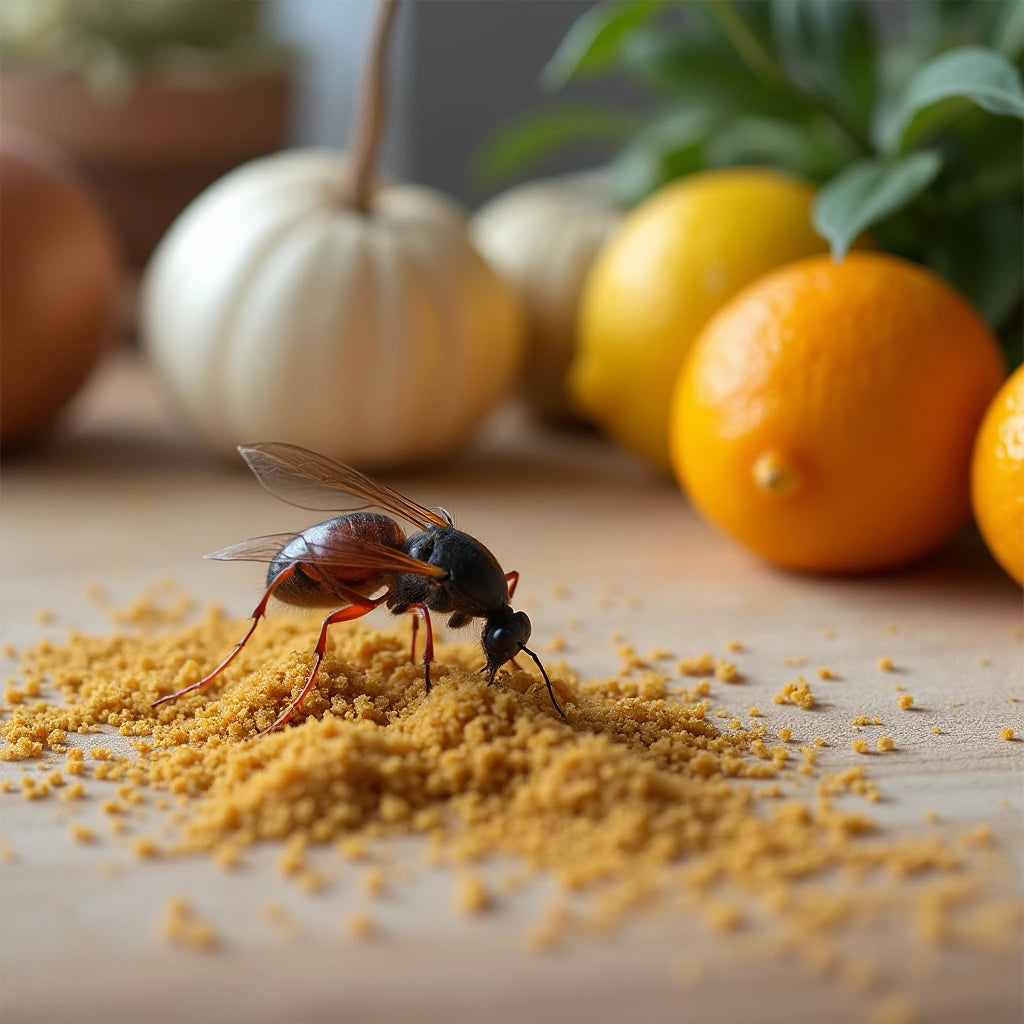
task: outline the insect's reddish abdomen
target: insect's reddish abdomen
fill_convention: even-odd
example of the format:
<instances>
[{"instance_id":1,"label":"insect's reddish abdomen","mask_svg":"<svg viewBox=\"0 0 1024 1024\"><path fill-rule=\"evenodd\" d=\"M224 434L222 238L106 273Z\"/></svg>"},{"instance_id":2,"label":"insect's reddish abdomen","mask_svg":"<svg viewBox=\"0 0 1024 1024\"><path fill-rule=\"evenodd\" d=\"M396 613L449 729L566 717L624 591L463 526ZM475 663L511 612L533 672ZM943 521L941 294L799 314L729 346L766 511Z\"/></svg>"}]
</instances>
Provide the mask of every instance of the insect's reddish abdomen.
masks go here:
<instances>
[{"instance_id":1,"label":"insect's reddish abdomen","mask_svg":"<svg viewBox=\"0 0 1024 1024\"><path fill-rule=\"evenodd\" d=\"M393 519L376 513L356 512L310 526L285 546L271 564L268 573L268 586L282 570L297 562L304 563L312 550L321 555L319 562L324 563L322 553L342 544L347 537L401 550L405 542L405 533ZM285 603L305 607L337 607L350 603L344 591L354 591L365 596L371 594L389 582L389 575L378 570L366 570L325 563L322 567L301 565L292 576L282 581L274 590L274 596Z\"/></svg>"}]
</instances>

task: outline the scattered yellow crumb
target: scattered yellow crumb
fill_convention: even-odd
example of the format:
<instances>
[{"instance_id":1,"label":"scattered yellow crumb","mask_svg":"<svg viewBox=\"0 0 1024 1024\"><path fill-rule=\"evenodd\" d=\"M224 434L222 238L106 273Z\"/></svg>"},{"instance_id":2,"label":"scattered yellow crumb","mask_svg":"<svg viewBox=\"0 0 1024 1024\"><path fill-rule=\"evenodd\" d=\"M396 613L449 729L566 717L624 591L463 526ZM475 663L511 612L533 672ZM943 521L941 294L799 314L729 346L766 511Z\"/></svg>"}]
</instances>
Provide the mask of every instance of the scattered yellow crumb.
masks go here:
<instances>
[{"instance_id":1,"label":"scattered yellow crumb","mask_svg":"<svg viewBox=\"0 0 1024 1024\"><path fill-rule=\"evenodd\" d=\"M359 861L367 859L369 855L369 847L365 838L361 836L346 836L337 845L338 852L346 859L352 861Z\"/></svg>"},{"instance_id":2,"label":"scattered yellow crumb","mask_svg":"<svg viewBox=\"0 0 1024 1024\"><path fill-rule=\"evenodd\" d=\"M546 651L553 653L565 652L567 646L565 638L557 634L556 636L552 637L546 646Z\"/></svg>"},{"instance_id":3,"label":"scattered yellow crumb","mask_svg":"<svg viewBox=\"0 0 1024 1024\"><path fill-rule=\"evenodd\" d=\"M741 677L739 672L735 663L727 662L720 658L715 661L714 673L715 678L722 682L733 683L741 681Z\"/></svg>"},{"instance_id":4,"label":"scattered yellow crumb","mask_svg":"<svg viewBox=\"0 0 1024 1024\"><path fill-rule=\"evenodd\" d=\"M308 840L302 834L289 838L283 852L277 862L277 868L284 875L294 875L306 867L306 855Z\"/></svg>"},{"instance_id":5,"label":"scattered yellow crumb","mask_svg":"<svg viewBox=\"0 0 1024 1024\"><path fill-rule=\"evenodd\" d=\"M13 846L8 843L0 845L0 862L8 863L12 863L17 860L17 854Z\"/></svg>"},{"instance_id":6,"label":"scattered yellow crumb","mask_svg":"<svg viewBox=\"0 0 1024 1024\"><path fill-rule=\"evenodd\" d=\"M219 938L214 928L208 923L198 918L186 900L180 897L173 897L166 900L161 928L161 934L165 941L198 950L209 950L219 945Z\"/></svg>"},{"instance_id":7,"label":"scattered yellow crumb","mask_svg":"<svg viewBox=\"0 0 1024 1024\"><path fill-rule=\"evenodd\" d=\"M896 623L892 622L887 622L883 628L883 632L888 635L894 635L898 633L898 627Z\"/></svg>"},{"instance_id":8,"label":"scattered yellow crumb","mask_svg":"<svg viewBox=\"0 0 1024 1024\"><path fill-rule=\"evenodd\" d=\"M983 667L985 667L991 664L990 659L985 656L979 656L978 660L978 664Z\"/></svg>"},{"instance_id":9,"label":"scattered yellow crumb","mask_svg":"<svg viewBox=\"0 0 1024 1024\"><path fill-rule=\"evenodd\" d=\"M744 644L738 640L730 640L725 644L726 650L733 652L740 652L744 650Z\"/></svg>"},{"instance_id":10,"label":"scattered yellow crumb","mask_svg":"<svg viewBox=\"0 0 1024 1024\"><path fill-rule=\"evenodd\" d=\"M1011 728L1002 728L999 735L1002 740L1009 741L1013 740L1014 736L1014 730Z\"/></svg>"},{"instance_id":11,"label":"scattered yellow crumb","mask_svg":"<svg viewBox=\"0 0 1024 1024\"><path fill-rule=\"evenodd\" d=\"M892 751L894 748L894 741L892 737L885 735L883 735L878 737L876 744L878 752L883 752Z\"/></svg>"},{"instance_id":12,"label":"scattered yellow crumb","mask_svg":"<svg viewBox=\"0 0 1024 1024\"><path fill-rule=\"evenodd\" d=\"M942 729L938 726L934 726L932 730L933 734L938 734L936 735L942 734Z\"/></svg>"},{"instance_id":13,"label":"scattered yellow crumb","mask_svg":"<svg viewBox=\"0 0 1024 1024\"><path fill-rule=\"evenodd\" d=\"M560 901L554 901L546 907L541 922L526 931L524 938L527 948L536 952L542 952L556 947L564 940L571 922L571 914L565 904Z\"/></svg>"},{"instance_id":14,"label":"scattered yellow crumb","mask_svg":"<svg viewBox=\"0 0 1024 1024\"><path fill-rule=\"evenodd\" d=\"M914 1005L910 998L899 994L892 994L882 998L872 1007L869 1019L869 1024L913 1024L918 1018Z\"/></svg>"},{"instance_id":15,"label":"scattered yellow crumb","mask_svg":"<svg viewBox=\"0 0 1024 1024\"><path fill-rule=\"evenodd\" d=\"M856 752L863 754L869 753L869 745L866 739L854 739L851 743L851 748Z\"/></svg>"},{"instance_id":16,"label":"scattered yellow crumb","mask_svg":"<svg viewBox=\"0 0 1024 1024\"><path fill-rule=\"evenodd\" d=\"M95 834L93 829L85 824L78 823L72 825L69 830L72 837L76 842L83 843L92 843L95 839Z\"/></svg>"},{"instance_id":17,"label":"scattered yellow crumb","mask_svg":"<svg viewBox=\"0 0 1024 1024\"><path fill-rule=\"evenodd\" d=\"M812 709L815 703L815 699L806 680L801 676L794 681L787 682L782 689L773 699L773 703L780 704L790 702L806 710Z\"/></svg>"},{"instance_id":18,"label":"scattered yellow crumb","mask_svg":"<svg viewBox=\"0 0 1024 1024\"><path fill-rule=\"evenodd\" d=\"M788 727L784 727L779 730L778 735L779 739L785 742L789 742L792 737L792 730Z\"/></svg>"},{"instance_id":19,"label":"scattered yellow crumb","mask_svg":"<svg viewBox=\"0 0 1024 1024\"><path fill-rule=\"evenodd\" d=\"M878 668L883 671L893 671L895 667L891 657L887 656L879 656L876 663Z\"/></svg>"},{"instance_id":20,"label":"scattered yellow crumb","mask_svg":"<svg viewBox=\"0 0 1024 1024\"><path fill-rule=\"evenodd\" d=\"M929 809L925 811L925 819L931 823L935 823L939 821L940 817L937 812L933 809Z\"/></svg>"},{"instance_id":21,"label":"scattered yellow crumb","mask_svg":"<svg viewBox=\"0 0 1024 1024\"><path fill-rule=\"evenodd\" d=\"M752 718L760 717L760 709L756 706L751 706L748 710L747 715Z\"/></svg>"},{"instance_id":22,"label":"scattered yellow crumb","mask_svg":"<svg viewBox=\"0 0 1024 1024\"><path fill-rule=\"evenodd\" d=\"M328 880L326 876L319 872L307 869L298 872L295 876L294 881L299 890L308 894L313 894L321 891L326 888L328 884Z\"/></svg>"},{"instance_id":23,"label":"scattered yellow crumb","mask_svg":"<svg viewBox=\"0 0 1024 1024\"><path fill-rule=\"evenodd\" d=\"M135 839L130 843L130 848L133 855L141 859L151 859L156 857L159 853L159 849L155 841L152 837L144 836Z\"/></svg>"},{"instance_id":24,"label":"scattered yellow crumb","mask_svg":"<svg viewBox=\"0 0 1024 1024\"><path fill-rule=\"evenodd\" d=\"M464 915L470 915L482 912L492 907L492 897L481 877L475 872L465 872L459 878L455 887L454 900L455 910Z\"/></svg>"},{"instance_id":25,"label":"scattered yellow crumb","mask_svg":"<svg viewBox=\"0 0 1024 1024\"><path fill-rule=\"evenodd\" d=\"M379 867L373 867L366 871L362 877L360 884L360 889L364 894L375 897L384 894L387 889L387 876L383 869Z\"/></svg>"},{"instance_id":26,"label":"scattered yellow crumb","mask_svg":"<svg viewBox=\"0 0 1024 1024\"><path fill-rule=\"evenodd\" d=\"M902 694L897 701L899 707L903 710L908 710L913 707L914 699L912 695L908 694Z\"/></svg>"},{"instance_id":27,"label":"scattered yellow crumb","mask_svg":"<svg viewBox=\"0 0 1024 1024\"><path fill-rule=\"evenodd\" d=\"M824 680L835 680L840 677L831 669L827 667L819 667L817 671L818 678Z\"/></svg>"},{"instance_id":28,"label":"scattered yellow crumb","mask_svg":"<svg viewBox=\"0 0 1024 1024\"><path fill-rule=\"evenodd\" d=\"M715 673L715 658L711 652L705 652L694 658L685 658L680 660L677 665L677 669L680 674L690 676L707 676Z\"/></svg>"},{"instance_id":29,"label":"scattered yellow crumb","mask_svg":"<svg viewBox=\"0 0 1024 1024\"><path fill-rule=\"evenodd\" d=\"M571 591L569 587L563 583L556 583L558 582L550 584L549 591L552 597L558 599L563 599L568 597L571 595Z\"/></svg>"},{"instance_id":30,"label":"scattered yellow crumb","mask_svg":"<svg viewBox=\"0 0 1024 1024\"><path fill-rule=\"evenodd\" d=\"M55 614L52 610L43 608L44 609L38 609L35 614L35 620L37 624L42 625L52 624L56 618Z\"/></svg>"},{"instance_id":31,"label":"scattered yellow crumb","mask_svg":"<svg viewBox=\"0 0 1024 1024\"><path fill-rule=\"evenodd\" d=\"M364 940L373 936L375 932L375 924L370 914L365 911L353 911L346 917L344 929L348 937L353 939Z\"/></svg>"},{"instance_id":32,"label":"scattered yellow crumb","mask_svg":"<svg viewBox=\"0 0 1024 1024\"><path fill-rule=\"evenodd\" d=\"M64 801L70 801L82 799L85 795L84 785L80 782L75 782L63 788L58 798Z\"/></svg>"}]
</instances>

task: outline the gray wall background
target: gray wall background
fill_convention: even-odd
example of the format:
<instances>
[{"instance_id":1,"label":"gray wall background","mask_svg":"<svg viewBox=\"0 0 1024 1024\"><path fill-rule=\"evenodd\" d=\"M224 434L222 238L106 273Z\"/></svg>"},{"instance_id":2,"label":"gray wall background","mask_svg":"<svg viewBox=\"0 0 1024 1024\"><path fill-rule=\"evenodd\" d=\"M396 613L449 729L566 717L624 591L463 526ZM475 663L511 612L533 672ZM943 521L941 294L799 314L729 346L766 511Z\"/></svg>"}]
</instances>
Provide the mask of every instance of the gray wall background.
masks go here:
<instances>
[{"instance_id":1,"label":"gray wall background","mask_svg":"<svg viewBox=\"0 0 1024 1024\"><path fill-rule=\"evenodd\" d=\"M551 97L538 86L538 75L571 23L592 4L591 0L406 0L400 9L392 53L388 127L383 156L384 168L407 180L436 187L471 206L511 182L483 184L473 173L472 160L484 138L508 119L529 109L572 102L606 101L634 109L643 103L624 82L606 81L574 85ZM374 7L372 0L274 0L270 14L274 31L304 51L307 60L300 79L293 142L298 145L344 146L353 109L356 87ZM574 150L538 165L531 176L598 164L608 151L593 147Z\"/></svg>"}]
</instances>

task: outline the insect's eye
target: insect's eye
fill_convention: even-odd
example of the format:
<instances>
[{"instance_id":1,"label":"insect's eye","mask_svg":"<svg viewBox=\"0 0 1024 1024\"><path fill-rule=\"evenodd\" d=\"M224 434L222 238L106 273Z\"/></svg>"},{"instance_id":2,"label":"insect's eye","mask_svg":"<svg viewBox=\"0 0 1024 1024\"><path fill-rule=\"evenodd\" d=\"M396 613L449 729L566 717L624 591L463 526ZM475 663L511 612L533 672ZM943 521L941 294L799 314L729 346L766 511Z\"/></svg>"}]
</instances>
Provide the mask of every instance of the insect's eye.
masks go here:
<instances>
[{"instance_id":1,"label":"insect's eye","mask_svg":"<svg viewBox=\"0 0 1024 1024\"><path fill-rule=\"evenodd\" d=\"M485 641L488 650L498 655L513 655L518 649L519 645L517 637L513 631L504 627L498 627L492 630L488 631Z\"/></svg>"}]
</instances>

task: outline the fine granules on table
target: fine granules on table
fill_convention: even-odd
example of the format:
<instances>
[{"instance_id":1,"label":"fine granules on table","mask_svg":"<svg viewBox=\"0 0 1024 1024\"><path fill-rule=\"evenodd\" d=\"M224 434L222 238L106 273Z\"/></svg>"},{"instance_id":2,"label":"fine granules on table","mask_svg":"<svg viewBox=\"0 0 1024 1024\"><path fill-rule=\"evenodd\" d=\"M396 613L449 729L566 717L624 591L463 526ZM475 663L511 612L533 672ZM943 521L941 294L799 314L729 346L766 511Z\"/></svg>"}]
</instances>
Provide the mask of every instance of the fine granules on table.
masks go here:
<instances>
[{"instance_id":1,"label":"fine granules on table","mask_svg":"<svg viewBox=\"0 0 1024 1024\"><path fill-rule=\"evenodd\" d=\"M88 774L120 785L105 810L117 815L146 790L178 795L177 835L161 853L207 852L232 865L243 847L261 840L284 841L300 860L304 845L419 833L428 838L432 855L462 862L502 852L588 896L583 914L561 915L548 940L578 925L603 931L640 907L661 906L699 914L713 930L770 930L775 948L794 952L813 968L831 969L827 936L849 926L880 923L888 914L906 915L920 940L1012 944L1020 911L986 894L1003 867L984 829L946 840L931 834L883 836L864 812L835 805L838 797L878 798L878 791L859 765L829 776L816 767L817 747L772 743L765 723L714 725L708 703L673 691L667 676L649 670L581 684L564 665L551 665L552 682L570 721L559 719L538 676L513 669L489 689L478 674L479 648L471 644L440 648L432 693L424 693L422 667L410 661L407 633L374 631L358 623L336 627L318 681L290 726L255 740L306 679L311 620L277 613L263 623L239 658L210 688L153 711L152 700L201 676L236 640L244 625L211 609L200 622L162 635L123 633L42 643L22 653L22 682L8 685L1 757L10 761L66 751L70 736L108 726L136 740L137 757L114 756L90 739L86 751L67 749L66 775ZM800 778L816 780L811 799L784 796ZM25 794L44 799L52 788L44 779ZM39 698L49 685L61 691L64 703Z\"/></svg>"}]
</instances>

